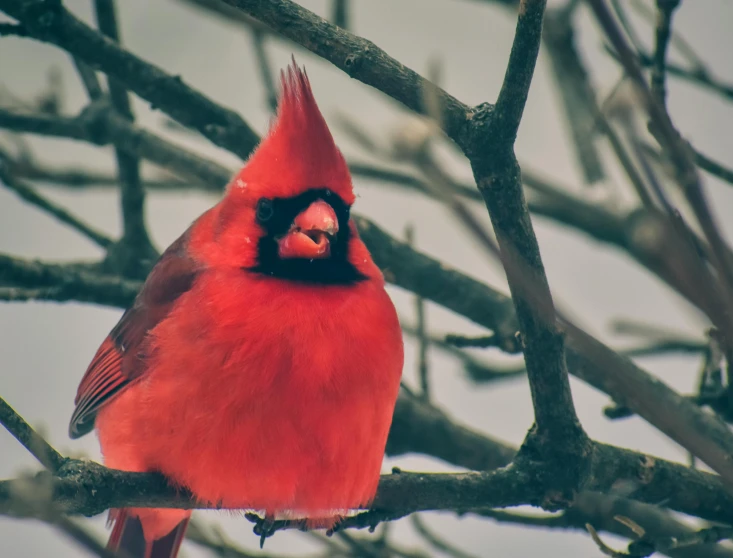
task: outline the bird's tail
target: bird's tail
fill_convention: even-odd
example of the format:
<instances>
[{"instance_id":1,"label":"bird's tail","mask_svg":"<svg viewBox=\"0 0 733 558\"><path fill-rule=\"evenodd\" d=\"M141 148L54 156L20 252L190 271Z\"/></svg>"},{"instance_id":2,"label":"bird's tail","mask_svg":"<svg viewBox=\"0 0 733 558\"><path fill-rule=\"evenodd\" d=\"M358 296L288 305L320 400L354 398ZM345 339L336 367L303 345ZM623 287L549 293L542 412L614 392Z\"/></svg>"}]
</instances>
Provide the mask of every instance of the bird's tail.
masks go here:
<instances>
[{"instance_id":1,"label":"bird's tail","mask_svg":"<svg viewBox=\"0 0 733 558\"><path fill-rule=\"evenodd\" d=\"M179 522L167 535L152 541L147 541L145 538L141 518L129 513L128 509L114 510L110 517L114 522L114 526L108 542L107 548L120 553L127 558L176 558L190 518L190 514Z\"/></svg>"}]
</instances>

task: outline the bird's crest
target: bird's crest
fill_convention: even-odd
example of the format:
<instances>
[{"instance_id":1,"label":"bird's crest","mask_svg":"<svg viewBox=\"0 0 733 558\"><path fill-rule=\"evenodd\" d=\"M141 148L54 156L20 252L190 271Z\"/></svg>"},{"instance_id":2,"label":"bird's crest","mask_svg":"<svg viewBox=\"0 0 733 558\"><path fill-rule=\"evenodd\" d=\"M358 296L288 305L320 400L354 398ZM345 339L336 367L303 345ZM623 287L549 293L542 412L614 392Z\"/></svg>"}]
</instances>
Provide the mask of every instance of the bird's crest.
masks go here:
<instances>
[{"instance_id":1,"label":"bird's crest","mask_svg":"<svg viewBox=\"0 0 733 558\"><path fill-rule=\"evenodd\" d=\"M308 77L304 69L299 68L294 60L286 70L281 72L281 88L276 117L268 133L244 167L232 182L231 189L243 183L253 188L251 195L261 188L271 196L288 197L298 195L311 188L329 188L350 205L354 199L350 175L345 161L332 136L315 100Z\"/></svg>"}]
</instances>

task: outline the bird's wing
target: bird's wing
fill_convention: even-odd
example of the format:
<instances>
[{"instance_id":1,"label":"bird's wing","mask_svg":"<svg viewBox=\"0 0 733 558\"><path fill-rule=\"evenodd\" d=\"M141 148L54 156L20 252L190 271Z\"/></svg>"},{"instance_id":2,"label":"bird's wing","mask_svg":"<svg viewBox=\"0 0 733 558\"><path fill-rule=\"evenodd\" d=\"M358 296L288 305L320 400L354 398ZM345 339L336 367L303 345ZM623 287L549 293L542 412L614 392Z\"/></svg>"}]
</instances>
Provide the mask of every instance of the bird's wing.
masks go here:
<instances>
[{"instance_id":1,"label":"bird's wing","mask_svg":"<svg viewBox=\"0 0 733 558\"><path fill-rule=\"evenodd\" d=\"M76 407L70 420L69 431L70 438L77 438L92 430L98 410L132 383L146 373L146 339L148 332L167 316L180 296L190 290L201 268L188 254L187 248L188 230L167 249L153 268L132 307L128 309L97 351L80 383L75 400Z\"/></svg>"}]
</instances>

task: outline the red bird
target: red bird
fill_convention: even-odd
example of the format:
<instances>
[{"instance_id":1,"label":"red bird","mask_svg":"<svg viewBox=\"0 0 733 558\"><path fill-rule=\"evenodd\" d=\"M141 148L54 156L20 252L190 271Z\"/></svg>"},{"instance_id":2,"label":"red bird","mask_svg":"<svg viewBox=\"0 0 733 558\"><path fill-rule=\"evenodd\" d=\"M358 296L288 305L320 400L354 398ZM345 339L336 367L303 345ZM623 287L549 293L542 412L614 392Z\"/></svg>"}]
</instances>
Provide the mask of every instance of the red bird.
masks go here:
<instances>
[{"instance_id":1,"label":"red bird","mask_svg":"<svg viewBox=\"0 0 733 558\"><path fill-rule=\"evenodd\" d=\"M385 290L383 278L349 217L355 198L348 169L317 106L306 74L293 64L282 77L282 89L276 122L249 160L231 182L222 200L201 216L161 256L136 299L100 347L80 383L69 433L75 439L96 427L106 466L129 471L162 473L174 485L185 487L199 500L227 508L264 510L268 517L328 518L318 526L329 526L349 510L369 505L375 497L386 440L399 388L403 359L403 343L395 309ZM146 558L176 556L191 512L171 509L114 509L115 524L108 547Z\"/></svg>"}]
</instances>

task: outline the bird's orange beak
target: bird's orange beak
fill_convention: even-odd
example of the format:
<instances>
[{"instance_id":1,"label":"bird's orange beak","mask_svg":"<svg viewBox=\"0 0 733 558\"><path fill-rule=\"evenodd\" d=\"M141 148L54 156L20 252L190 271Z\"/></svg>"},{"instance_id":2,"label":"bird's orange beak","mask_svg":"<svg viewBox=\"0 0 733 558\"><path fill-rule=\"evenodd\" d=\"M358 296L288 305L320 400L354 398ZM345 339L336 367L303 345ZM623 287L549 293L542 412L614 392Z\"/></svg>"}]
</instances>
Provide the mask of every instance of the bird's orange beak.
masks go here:
<instances>
[{"instance_id":1,"label":"bird's orange beak","mask_svg":"<svg viewBox=\"0 0 733 558\"><path fill-rule=\"evenodd\" d=\"M331 243L339 229L337 217L332 207L323 200L317 200L296 217L288 232L278 240L278 249L279 257L285 259L297 258L310 259L321 259L330 257Z\"/></svg>"}]
</instances>

